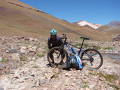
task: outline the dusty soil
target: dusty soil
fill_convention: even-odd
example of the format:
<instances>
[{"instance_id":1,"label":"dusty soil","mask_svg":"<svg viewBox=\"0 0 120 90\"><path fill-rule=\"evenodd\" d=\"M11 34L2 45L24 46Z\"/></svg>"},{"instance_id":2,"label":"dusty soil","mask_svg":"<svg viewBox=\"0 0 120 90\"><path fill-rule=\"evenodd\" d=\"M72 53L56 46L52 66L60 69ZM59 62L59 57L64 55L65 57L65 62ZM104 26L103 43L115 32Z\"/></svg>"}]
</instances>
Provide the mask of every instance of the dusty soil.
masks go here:
<instances>
[{"instance_id":1,"label":"dusty soil","mask_svg":"<svg viewBox=\"0 0 120 90\"><path fill-rule=\"evenodd\" d=\"M113 60L108 57L104 57L104 62L102 66L99 70L91 70L86 66L82 69L84 70L79 70L71 69L70 71L64 70L57 68L48 67L47 65L48 63L46 56L47 50L46 43L44 42L38 43L42 40L36 38L24 37L20 37L17 36L13 37L1 37L1 43L3 43L4 41L4 45L1 44L0 46L3 51L3 52L0 53L2 59L0 60L3 60L0 64L1 65L0 70L5 73L1 73L0 78L0 90L119 90L120 88L120 62L118 61ZM6 66L9 68L5 70L7 70L10 69L8 73L7 74L4 70L4 66ZM17 67L11 68L13 66L8 63L9 62L15 62L15 63L12 65ZM17 61L17 64L16 62L14 61ZM4 65L3 67L1 66ZM14 50L13 48L14 46ZM12 58L11 56L12 54Z\"/></svg>"}]
</instances>

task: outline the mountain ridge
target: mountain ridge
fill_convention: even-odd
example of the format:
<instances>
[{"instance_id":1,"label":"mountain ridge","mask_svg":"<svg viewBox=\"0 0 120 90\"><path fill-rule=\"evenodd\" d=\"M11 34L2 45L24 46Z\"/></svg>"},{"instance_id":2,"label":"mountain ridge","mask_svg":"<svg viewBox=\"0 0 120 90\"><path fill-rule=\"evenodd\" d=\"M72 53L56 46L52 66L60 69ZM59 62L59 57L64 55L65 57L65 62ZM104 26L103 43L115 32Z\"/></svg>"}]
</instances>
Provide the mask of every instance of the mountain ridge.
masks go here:
<instances>
[{"instance_id":1,"label":"mountain ridge","mask_svg":"<svg viewBox=\"0 0 120 90\"><path fill-rule=\"evenodd\" d=\"M111 22L107 24L109 26L120 27L120 21L111 21Z\"/></svg>"},{"instance_id":2,"label":"mountain ridge","mask_svg":"<svg viewBox=\"0 0 120 90\"><path fill-rule=\"evenodd\" d=\"M49 35L49 31L53 28L57 29L58 30L60 34L65 33L66 33L77 38L81 36L85 36L89 37L94 40L111 40L111 37L107 36L107 34L103 32L97 31L91 28L87 27L81 27L65 21L61 19L59 19L55 17L37 9L31 7L31 6L24 4L24 3L17 0L4 0L6 1L0 0L1 5L0 10L0 20L1 18L0 25L3 27L0 27L0 31L2 32L1 36L2 35L5 33L9 33L10 36L11 32L16 35L17 32L17 35L23 34L26 35L34 36L47 37ZM98 37L102 35L105 37Z\"/></svg>"}]
</instances>

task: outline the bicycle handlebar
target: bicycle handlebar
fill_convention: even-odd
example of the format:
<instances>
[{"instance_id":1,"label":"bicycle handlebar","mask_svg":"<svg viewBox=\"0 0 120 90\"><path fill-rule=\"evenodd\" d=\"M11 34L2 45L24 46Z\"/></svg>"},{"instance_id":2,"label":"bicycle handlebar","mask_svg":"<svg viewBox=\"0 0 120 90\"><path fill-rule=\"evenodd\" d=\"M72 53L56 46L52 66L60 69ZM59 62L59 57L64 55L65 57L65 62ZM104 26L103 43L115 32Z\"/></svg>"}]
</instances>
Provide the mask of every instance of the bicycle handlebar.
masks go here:
<instances>
[{"instance_id":1,"label":"bicycle handlebar","mask_svg":"<svg viewBox=\"0 0 120 90\"><path fill-rule=\"evenodd\" d=\"M62 39L64 39L64 45L66 43L67 39L67 38L66 34L61 34L63 35Z\"/></svg>"},{"instance_id":2,"label":"bicycle handlebar","mask_svg":"<svg viewBox=\"0 0 120 90\"><path fill-rule=\"evenodd\" d=\"M90 40L90 38L86 37L79 37L85 40Z\"/></svg>"}]
</instances>

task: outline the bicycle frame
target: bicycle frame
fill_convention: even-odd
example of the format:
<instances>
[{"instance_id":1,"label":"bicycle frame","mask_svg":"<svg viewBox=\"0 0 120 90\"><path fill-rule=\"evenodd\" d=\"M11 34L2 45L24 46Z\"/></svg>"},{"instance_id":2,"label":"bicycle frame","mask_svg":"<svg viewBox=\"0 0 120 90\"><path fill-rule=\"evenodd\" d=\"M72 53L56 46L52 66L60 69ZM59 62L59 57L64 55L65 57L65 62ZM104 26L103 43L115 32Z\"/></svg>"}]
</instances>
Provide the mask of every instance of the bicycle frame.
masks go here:
<instances>
[{"instance_id":1,"label":"bicycle frame","mask_svg":"<svg viewBox=\"0 0 120 90\"><path fill-rule=\"evenodd\" d=\"M80 49L78 52L78 55L80 55L84 42L85 39L83 39Z\"/></svg>"},{"instance_id":2,"label":"bicycle frame","mask_svg":"<svg viewBox=\"0 0 120 90\"><path fill-rule=\"evenodd\" d=\"M66 43L66 41L65 39L64 46L69 48L69 50L72 49L71 52L73 52L74 55L76 53L73 51L75 51L73 47L75 47L76 46L69 44L71 43ZM84 51L83 48L84 43L85 39L83 39L82 42L81 46L78 51L77 55L80 56L83 51ZM71 45L72 47L70 47Z\"/></svg>"},{"instance_id":3,"label":"bicycle frame","mask_svg":"<svg viewBox=\"0 0 120 90\"><path fill-rule=\"evenodd\" d=\"M78 52L75 53L75 52L74 48L72 48L76 46L70 44L70 43L67 42L67 39L66 34L63 34L63 36L64 42L62 46L61 44L61 48L63 48L68 47L70 52L72 53L70 54L76 55L81 57L82 52L86 51L83 49L84 42L85 40L89 40L89 38L83 37L79 37L83 39L82 42L81 46L78 51ZM90 59L91 57L91 56L86 53L87 54ZM70 47L70 45L73 46L73 47ZM70 49L71 49L71 50L70 51Z\"/></svg>"},{"instance_id":4,"label":"bicycle frame","mask_svg":"<svg viewBox=\"0 0 120 90\"><path fill-rule=\"evenodd\" d=\"M89 40L89 38L81 37L83 39L82 42L81 46L78 51L79 52L76 51L74 47L76 47L76 46L69 44L71 43L66 42L67 40L67 38L65 38L63 46L64 49L66 47L70 49L66 50L66 51L70 51L67 53L69 53L76 57L79 56L80 58L82 54L85 50L83 48L84 42L85 40ZM88 54L86 52L86 54L90 59L88 60L92 61L92 57ZM65 46L65 47L64 48L64 46ZM71 46L72 46L72 47L71 48ZM85 58L85 60L86 60L86 59Z\"/></svg>"},{"instance_id":5,"label":"bicycle frame","mask_svg":"<svg viewBox=\"0 0 120 90\"><path fill-rule=\"evenodd\" d=\"M78 50L76 49L78 48L76 48L70 44L68 44L63 47L68 50L65 50L70 54L75 56L78 55L76 56L81 56L81 54L84 50L83 51L82 47Z\"/></svg>"}]
</instances>

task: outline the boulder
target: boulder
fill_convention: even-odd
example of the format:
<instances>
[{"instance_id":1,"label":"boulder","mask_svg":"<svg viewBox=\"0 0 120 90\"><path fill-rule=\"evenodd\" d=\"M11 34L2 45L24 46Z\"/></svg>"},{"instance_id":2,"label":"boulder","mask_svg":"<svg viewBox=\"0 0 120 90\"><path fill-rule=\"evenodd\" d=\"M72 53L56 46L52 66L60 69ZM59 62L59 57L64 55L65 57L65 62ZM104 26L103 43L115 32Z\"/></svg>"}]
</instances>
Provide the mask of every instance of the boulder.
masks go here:
<instances>
[{"instance_id":1,"label":"boulder","mask_svg":"<svg viewBox=\"0 0 120 90\"><path fill-rule=\"evenodd\" d=\"M27 53L27 47L23 46L20 48L20 53L24 53L23 54Z\"/></svg>"},{"instance_id":2,"label":"boulder","mask_svg":"<svg viewBox=\"0 0 120 90\"><path fill-rule=\"evenodd\" d=\"M36 46L29 46L28 49L29 52L36 52L37 48Z\"/></svg>"},{"instance_id":3,"label":"boulder","mask_svg":"<svg viewBox=\"0 0 120 90\"><path fill-rule=\"evenodd\" d=\"M18 52L17 49L11 49L5 52L9 53L17 53Z\"/></svg>"}]
</instances>

